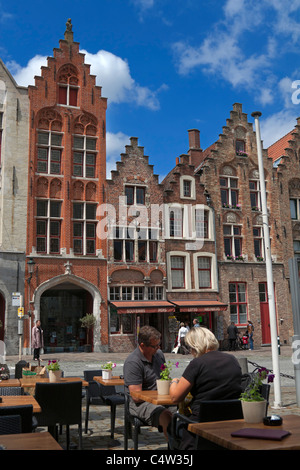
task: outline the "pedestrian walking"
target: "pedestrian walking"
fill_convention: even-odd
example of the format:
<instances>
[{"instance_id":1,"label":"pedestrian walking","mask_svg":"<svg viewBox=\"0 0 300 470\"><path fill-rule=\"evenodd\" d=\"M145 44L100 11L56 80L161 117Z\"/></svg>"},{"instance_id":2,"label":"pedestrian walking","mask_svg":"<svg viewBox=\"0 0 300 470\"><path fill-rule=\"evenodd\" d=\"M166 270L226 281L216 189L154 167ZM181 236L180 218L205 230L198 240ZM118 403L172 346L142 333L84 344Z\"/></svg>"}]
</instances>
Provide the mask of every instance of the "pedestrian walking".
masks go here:
<instances>
[{"instance_id":1,"label":"pedestrian walking","mask_svg":"<svg viewBox=\"0 0 300 470\"><path fill-rule=\"evenodd\" d=\"M229 350L236 350L236 343L238 334L238 330L234 322L230 322L232 323L228 326L227 330L229 342Z\"/></svg>"},{"instance_id":2,"label":"pedestrian walking","mask_svg":"<svg viewBox=\"0 0 300 470\"><path fill-rule=\"evenodd\" d=\"M178 337L179 353L183 354L188 354L188 351L185 345L185 337L188 332L188 330L184 323L182 321L180 324L180 328L178 333Z\"/></svg>"},{"instance_id":3,"label":"pedestrian walking","mask_svg":"<svg viewBox=\"0 0 300 470\"><path fill-rule=\"evenodd\" d=\"M39 361L40 359L40 349L44 347L43 332L42 328L41 327L41 321L37 320L35 325L32 329L32 341L33 355L33 359Z\"/></svg>"},{"instance_id":4,"label":"pedestrian walking","mask_svg":"<svg viewBox=\"0 0 300 470\"><path fill-rule=\"evenodd\" d=\"M254 327L253 323L249 320L247 329L249 341L249 346L250 350L253 350L254 348L254 338L253 340Z\"/></svg>"}]
</instances>

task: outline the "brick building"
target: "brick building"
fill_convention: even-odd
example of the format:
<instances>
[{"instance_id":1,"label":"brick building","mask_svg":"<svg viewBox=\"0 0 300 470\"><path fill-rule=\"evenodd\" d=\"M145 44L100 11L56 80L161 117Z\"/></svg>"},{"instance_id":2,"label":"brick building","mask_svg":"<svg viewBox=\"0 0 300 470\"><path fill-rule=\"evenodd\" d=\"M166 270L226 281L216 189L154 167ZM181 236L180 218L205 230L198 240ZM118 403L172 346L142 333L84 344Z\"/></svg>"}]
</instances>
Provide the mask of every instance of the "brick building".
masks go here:
<instances>
[{"instance_id":1,"label":"brick building","mask_svg":"<svg viewBox=\"0 0 300 470\"><path fill-rule=\"evenodd\" d=\"M59 42L59 48L54 49L53 57L49 57L47 67L42 67L41 76L35 77L35 85L28 88L30 106L29 117L28 215L26 280L25 307L30 316L25 320L24 350L30 351L30 332L35 319L41 319L46 351L71 351L82 350L87 342L86 331L81 328L80 319L87 313L93 313L96 318L93 342L94 350L108 350L106 270L106 243L97 233L98 218L97 209L103 202L106 173L106 116L107 100L101 96L101 88L95 85L95 77L90 74L90 66L84 62L84 55L79 52L79 44L73 41L72 24L68 21L64 39ZM28 271L31 264L33 272Z\"/></svg>"}]
</instances>

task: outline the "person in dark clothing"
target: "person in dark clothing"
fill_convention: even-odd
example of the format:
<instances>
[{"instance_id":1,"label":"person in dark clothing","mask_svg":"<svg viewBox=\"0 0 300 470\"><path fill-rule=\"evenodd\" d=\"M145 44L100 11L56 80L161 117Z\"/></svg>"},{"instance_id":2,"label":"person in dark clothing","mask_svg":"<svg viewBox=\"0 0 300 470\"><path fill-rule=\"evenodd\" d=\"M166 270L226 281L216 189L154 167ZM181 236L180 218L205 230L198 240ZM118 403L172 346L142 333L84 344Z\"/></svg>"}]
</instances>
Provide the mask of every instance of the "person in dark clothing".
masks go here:
<instances>
[{"instance_id":1,"label":"person in dark clothing","mask_svg":"<svg viewBox=\"0 0 300 470\"><path fill-rule=\"evenodd\" d=\"M205 328L200 327L191 329L185 337L185 341L194 357L185 370L180 379L173 379L170 388L170 395L174 403L182 402L189 392L193 398L190 404L191 414L190 418L195 421L198 421L199 405L200 400L238 399L242 391L241 381L242 373L240 366L237 360L234 356L218 351L219 346L218 341L212 332ZM185 450L193 449L195 436L184 428L180 449Z\"/></svg>"},{"instance_id":2,"label":"person in dark clothing","mask_svg":"<svg viewBox=\"0 0 300 470\"><path fill-rule=\"evenodd\" d=\"M228 338L230 343L229 350L236 350L236 342L238 335L238 330L233 321L227 328Z\"/></svg>"}]
</instances>

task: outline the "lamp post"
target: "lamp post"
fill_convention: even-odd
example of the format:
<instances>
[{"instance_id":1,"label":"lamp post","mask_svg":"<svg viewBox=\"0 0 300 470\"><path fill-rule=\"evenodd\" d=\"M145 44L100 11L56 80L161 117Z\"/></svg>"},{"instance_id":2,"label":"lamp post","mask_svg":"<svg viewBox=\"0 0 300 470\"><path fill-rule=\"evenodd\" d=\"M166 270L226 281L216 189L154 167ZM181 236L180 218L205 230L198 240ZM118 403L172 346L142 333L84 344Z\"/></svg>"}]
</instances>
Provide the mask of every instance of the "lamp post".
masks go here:
<instances>
[{"instance_id":1,"label":"lamp post","mask_svg":"<svg viewBox=\"0 0 300 470\"><path fill-rule=\"evenodd\" d=\"M271 341L272 359L274 376L274 408L280 408L282 404L281 400L280 377L279 361L277 325L276 317L274 289L271 254L270 241L267 207L266 193L264 172L261 141L259 119L261 112L255 112L251 114L255 121L255 126L257 146L258 161L260 182L260 187L262 208L263 228L266 264L267 286L268 293L269 313L271 336Z\"/></svg>"}]
</instances>

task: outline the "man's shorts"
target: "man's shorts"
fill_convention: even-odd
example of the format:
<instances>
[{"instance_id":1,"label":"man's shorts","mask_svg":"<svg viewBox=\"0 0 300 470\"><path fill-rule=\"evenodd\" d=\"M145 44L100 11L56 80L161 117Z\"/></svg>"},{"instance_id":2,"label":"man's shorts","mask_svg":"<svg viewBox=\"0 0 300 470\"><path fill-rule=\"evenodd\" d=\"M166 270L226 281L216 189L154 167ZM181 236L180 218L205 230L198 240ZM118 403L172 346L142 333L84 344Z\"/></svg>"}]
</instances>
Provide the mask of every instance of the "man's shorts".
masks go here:
<instances>
[{"instance_id":1,"label":"man's shorts","mask_svg":"<svg viewBox=\"0 0 300 470\"><path fill-rule=\"evenodd\" d=\"M158 427L159 425L159 418L161 413L167 409L172 413L176 412L177 407L171 407L167 408L163 406L153 404L148 402L144 402L137 404L131 399L129 404L129 408L130 414L139 418L151 426Z\"/></svg>"}]
</instances>

